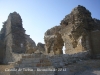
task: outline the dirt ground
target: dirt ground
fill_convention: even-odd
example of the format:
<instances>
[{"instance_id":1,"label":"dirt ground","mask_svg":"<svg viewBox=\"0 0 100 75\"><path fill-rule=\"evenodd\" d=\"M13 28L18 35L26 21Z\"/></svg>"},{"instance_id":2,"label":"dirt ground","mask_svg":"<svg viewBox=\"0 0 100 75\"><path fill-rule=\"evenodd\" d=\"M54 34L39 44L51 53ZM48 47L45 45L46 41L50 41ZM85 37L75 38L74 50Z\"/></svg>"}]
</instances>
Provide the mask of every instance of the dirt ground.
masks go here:
<instances>
[{"instance_id":1,"label":"dirt ground","mask_svg":"<svg viewBox=\"0 0 100 75\"><path fill-rule=\"evenodd\" d=\"M13 65L0 65L0 75L10 75L10 72L8 71L5 70L7 69L13 68Z\"/></svg>"}]
</instances>

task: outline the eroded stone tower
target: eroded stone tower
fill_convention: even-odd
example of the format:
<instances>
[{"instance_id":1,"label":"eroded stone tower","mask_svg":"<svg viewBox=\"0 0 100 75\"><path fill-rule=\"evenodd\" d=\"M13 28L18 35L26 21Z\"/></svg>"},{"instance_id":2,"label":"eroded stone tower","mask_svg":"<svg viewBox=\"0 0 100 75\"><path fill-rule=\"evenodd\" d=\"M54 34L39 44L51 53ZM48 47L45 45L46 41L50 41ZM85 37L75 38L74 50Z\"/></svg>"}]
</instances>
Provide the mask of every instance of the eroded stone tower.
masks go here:
<instances>
[{"instance_id":1,"label":"eroded stone tower","mask_svg":"<svg viewBox=\"0 0 100 75\"><path fill-rule=\"evenodd\" d=\"M19 14L15 12L11 13L10 13L8 17L7 21L5 21L2 29L0 35L0 39L1 43L0 44L2 45L0 49L1 52L0 53L2 53L1 58L3 59L0 61L4 61L5 63L13 61L15 61L15 59L13 54L16 54L25 53L26 49L26 42L25 35L25 31L22 25L22 20Z\"/></svg>"}]
</instances>

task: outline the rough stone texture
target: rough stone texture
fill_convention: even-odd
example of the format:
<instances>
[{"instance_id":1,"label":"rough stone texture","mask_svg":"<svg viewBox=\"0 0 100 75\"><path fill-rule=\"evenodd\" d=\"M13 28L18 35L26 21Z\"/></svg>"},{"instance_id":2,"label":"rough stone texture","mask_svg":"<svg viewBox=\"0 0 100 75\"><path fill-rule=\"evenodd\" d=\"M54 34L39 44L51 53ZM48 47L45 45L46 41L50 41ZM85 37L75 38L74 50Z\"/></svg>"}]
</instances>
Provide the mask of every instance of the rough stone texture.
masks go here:
<instances>
[{"instance_id":1,"label":"rough stone texture","mask_svg":"<svg viewBox=\"0 0 100 75\"><path fill-rule=\"evenodd\" d=\"M90 37L94 36L91 34L95 34L91 32L98 30L99 31L100 29L100 20L92 18L91 15L91 13L84 7L80 5L78 5L78 6L74 8L70 14L66 15L64 19L61 22L59 26L56 26L46 31L45 34L44 38L46 50L48 54L51 50L53 55L55 54L53 52L57 49L52 49L52 47L55 47L54 43L55 42L51 43L54 39L56 36L55 37L55 32L59 33L64 42L63 41L61 45L61 43L57 43L60 41L58 39L56 44L58 44L62 49L63 43L65 44L66 51L65 49L65 53L68 54L72 54L85 51L90 51L88 52L92 54L93 51L95 51L96 47L95 49L93 48L92 47L93 43L90 42L92 42L92 38ZM94 37L99 37L99 32L96 32L97 34L98 35ZM99 46L100 42L99 39L97 43ZM100 51L98 46L98 51L100 55Z\"/></svg>"},{"instance_id":2,"label":"rough stone texture","mask_svg":"<svg viewBox=\"0 0 100 75\"><path fill-rule=\"evenodd\" d=\"M11 13L10 13L7 20L4 24L5 32L3 33L5 33L3 41L4 41L4 45L5 47L1 49L4 49L5 52L4 55L5 53L4 57L5 55L4 60L5 63L13 61L17 60L15 59L17 58L13 56L13 53L24 53L26 49L25 48L26 44L25 37L25 31L23 27L22 26L22 20L19 14L15 12ZM23 46L21 46L22 43Z\"/></svg>"},{"instance_id":3,"label":"rough stone texture","mask_svg":"<svg viewBox=\"0 0 100 75\"><path fill-rule=\"evenodd\" d=\"M89 59L88 55L87 57L88 53L86 52L78 52L80 53L71 54L67 54L59 55L55 55L48 57L52 63L52 65L56 68L65 67L67 65L75 63L78 61Z\"/></svg>"},{"instance_id":4,"label":"rough stone texture","mask_svg":"<svg viewBox=\"0 0 100 75\"><path fill-rule=\"evenodd\" d=\"M15 12L10 14L11 18L11 30L10 30L12 34L12 40L13 38L12 42L13 41L12 47L12 51L16 53L24 53L26 50L26 42L25 35L25 31L22 25L22 20L20 16L20 15ZM7 29L9 30L8 27ZM8 31L8 33L9 33L9 32ZM9 39L9 38L8 37L8 39Z\"/></svg>"},{"instance_id":5,"label":"rough stone texture","mask_svg":"<svg viewBox=\"0 0 100 75\"><path fill-rule=\"evenodd\" d=\"M45 43L45 45L46 53L53 54L53 55L62 54L63 52L62 53L62 48L64 45L64 43L60 33L59 32L61 28L59 26L55 26L57 27L54 27L46 32L44 37L45 41L44 39Z\"/></svg>"},{"instance_id":6,"label":"rough stone texture","mask_svg":"<svg viewBox=\"0 0 100 75\"><path fill-rule=\"evenodd\" d=\"M66 16L65 17L61 22L61 25L63 29L61 31L62 37L65 43L66 53L71 54L87 50L90 50L89 41L89 35L88 37L89 33L90 30L93 30L94 27L92 27L93 25L92 26L93 22L91 15L91 14L86 8L82 6L77 6L79 7L74 8L70 14Z\"/></svg>"},{"instance_id":7,"label":"rough stone texture","mask_svg":"<svg viewBox=\"0 0 100 75\"><path fill-rule=\"evenodd\" d=\"M14 61L17 59L13 57L13 53L25 53L26 49L26 44L25 35L25 31L23 27L22 26L22 20L19 14L15 12L12 13L9 14L11 15L9 15L7 20L5 24L6 26L5 25L6 29L5 35L4 39L5 38L4 40L6 49L4 50L6 50L5 55L4 62L6 63L10 61Z\"/></svg>"},{"instance_id":8,"label":"rough stone texture","mask_svg":"<svg viewBox=\"0 0 100 75\"><path fill-rule=\"evenodd\" d=\"M34 42L35 41L30 40L32 39L28 37L25 33L25 31L22 24L22 20L20 15L18 13L14 12L12 13L10 13L8 17L7 21L3 22L4 26L3 24L3 27L0 32L0 63L5 63L17 61L21 58L21 54L24 53L26 53L26 51L30 51L31 47L33 49L34 46L36 46Z\"/></svg>"},{"instance_id":9,"label":"rough stone texture","mask_svg":"<svg viewBox=\"0 0 100 75\"><path fill-rule=\"evenodd\" d=\"M3 27L0 32L0 62L2 65L5 54L5 47L6 49L4 42L4 40L6 29L4 24Z\"/></svg>"},{"instance_id":10,"label":"rough stone texture","mask_svg":"<svg viewBox=\"0 0 100 75\"><path fill-rule=\"evenodd\" d=\"M35 49L37 50L33 53L40 53L45 54L45 44L39 43L38 43Z\"/></svg>"},{"instance_id":11,"label":"rough stone texture","mask_svg":"<svg viewBox=\"0 0 100 75\"><path fill-rule=\"evenodd\" d=\"M21 71L10 71L10 75L16 75L14 74L21 75L41 75L39 74L46 75L54 75L54 71L52 72L53 71L49 71L51 69L54 68L52 65L51 61L46 57L48 56L38 53L33 53L35 54L31 54L27 55L27 54L22 55L22 59L19 61L17 63L14 67L17 69L19 69L19 68L23 70ZM48 71L46 71L39 71L39 69L43 70L44 69ZM27 71L24 70L25 68L26 70ZM48 70L46 69L50 69L49 70ZM28 70L29 69L31 70Z\"/></svg>"},{"instance_id":12,"label":"rough stone texture","mask_svg":"<svg viewBox=\"0 0 100 75\"><path fill-rule=\"evenodd\" d=\"M19 69L19 68L23 70L18 72L19 71L12 71L11 70L10 75L18 74L19 75L36 75L40 74L47 75L56 75L54 74L58 75L62 74L65 75L67 75L62 73L68 73L68 70L67 72L66 67L70 64L75 63L80 61L84 61L84 59L88 59L86 55L87 55L87 52L83 52L81 53L70 55L64 54L66 55L62 54L64 55L58 55L50 56L38 53L30 54L27 55L27 54L22 55L22 59L15 63L17 63L17 64L13 66L17 69ZM33 70L34 71L30 71L30 70L25 72L23 69L23 68L27 69L28 68ZM48 71L40 71L37 69L41 69L41 70L45 69ZM57 70L59 71L55 70L54 72L54 69L59 69ZM65 68L65 72L64 70ZM53 69L53 72L52 70Z\"/></svg>"},{"instance_id":13,"label":"rough stone texture","mask_svg":"<svg viewBox=\"0 0 100 75\"><path fill-rule=\"evenodd\" d=\"M66 16L65 17L61 22L59 26L56 26L46 31L44 38L45 42L45 49L44 48L44 44L40 43L37 44L37 47L30 37L28 35L24 34L23 27L22 30L22 35L24 35L25 41L22 40L17 42L12 40L16 39L20 40L21 38L14 37L13 39L13 36L18 36L18 34L16 32L15 34L11 33L8 34L12 27L13 28L11 24L13 24L10 19L12 19L11 18L4 22L3 28L0 33L0 61L1 63L4 59L4 55L6 54L6 62L10 62L16 58L16 60L20 60L13 63L18 65L13 66L16 68L28 68L36 70L38 68L54 68L58 69L58 71L51 72L47 71L12 71L11 70L10 75L41 75L39 74L48 75L67 75L65 74L72 75L87 75L91 74L92 75L97 74L99 75L100 73L99 71L97 72L96 70L100 70L100 66L99 62L100 60L90 60L89 53L93 54L91 55L96 57L99 55L100 57L100 45L99 47L100 41L100 20L96 19L94 19L91 17L91 13L84 7L79 5L78 7L74 8L70 14ZM21 52L17 50L15 46L11 46L14 44L18 44L18 47L20 51L19 45L21 45L21 49L23 46L23 44L19 42L25 42L26 51L22 50ZM66 54L62 54L62 48L64 45L65 43L66 50ZM65 73L64 71L59 71L59 67L60 68L64 68L66 69ZM19 26L19 22L21 22L21 20L17 21L16 21L18 25L19 29L21 26ZM18 54L20 53L26 53L34 53L32 54L24 54L24 57L23 54ZM47 54L45 56L42 52L46 51ZM52 56L47 56L50 54ZM34 47L36 47L35 49L34 51ZM13 14L16 13L15 11ZM16 25L15 23L14 25ZM87 59L89 60L86 60ZM87 61L84 61L85 60Z\"/></svg>"},{"instance_id":14,"label":"rough stone texture","mask_svg":"<svg viewBox=\"0 0 100 75\"><path fill-rule=\"evenodd\" d=\"M31 39L29 35L24 36L26 37L26 53L30 53L28 54L34 53L36 49L36 45L34 41Z\"/></svg>"},{"instance_id":15,"label":"rough stone texture","mask_svg":"<svg viewBox=\"0 0 100 75\"><path fill-rule=\"evenodd\" d=\"M4 41L0 40L0 64L3 64L3 60L5 56L5 48Z\"/></svg>"},{"instance_id":16,"label":"rough stone texture","mask_svg":"<svg viewBox=\"0 0 100 75\"><path fill-rule=\"evenodd\" d=\"M92 56L94 56L96 58L100 58L100 37L99 39L100 35L100 31L96 30L94 31L92 31L91 34L91 42L92 52Z\"/></svg>"}]
</instances>

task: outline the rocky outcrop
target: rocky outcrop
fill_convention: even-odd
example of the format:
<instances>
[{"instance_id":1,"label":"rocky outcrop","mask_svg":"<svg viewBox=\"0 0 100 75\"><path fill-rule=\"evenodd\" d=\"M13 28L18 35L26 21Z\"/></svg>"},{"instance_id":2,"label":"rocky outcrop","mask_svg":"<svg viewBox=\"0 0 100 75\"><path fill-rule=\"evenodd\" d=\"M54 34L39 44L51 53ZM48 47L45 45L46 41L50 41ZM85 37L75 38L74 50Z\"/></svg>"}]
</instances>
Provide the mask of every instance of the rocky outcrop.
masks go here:
<instances>
[{"instance_id":1,"label":"rocky outcrop","mask_svg":"<svg viewBox=\"0 0 100 75\"><path fill-rule=\"evenodd\" d=\"M4 26L3 24L3 27L0 32L0 62L3 63L3 62L6 63L16 61L20 59L21 58L20 54L25 53L27 52L25 51L30 51L30 49L34 47L31 46L35 46L34 40L33 42L25 33L25 31L22 24L22 20L20 15L16 12L12 12L14 13L10 13L8 17L7 21L3 22Z\"/></svg>"},{"instance_id":2,"label":"rocky outcrop","mask_svg":"<svg viewBox=\"0 0 100 75\"><path fill-rule=\"evenodd\" d=\"M93 35L91 34L95 34L93 32L98 30L98 32L95 32L98 34L94 37L98 37L99 33L98 35L100 28L100 20L94 19L91 17L91 14L89 10L88 10L84 7L80 5L77 6L77 7L73 9L71 13L65 16L65 17L61 22L59 26L56 26L46 31L44 38L46 45L45 44L46 48L46 50L48 54L51 50L52 52L52 54L57 50L54 48L55 46L62 48L60 50L59 50L57 51L61 51L61 50L62 49L64 43L65 45L66 51L65 49L66 54L72 54L85 51L89 51L92 55L93 51L95 51L96 48L97 47L99 49L99 46L96 46L95 45L95 49L94 47L93 49L94 45L93 46L94 42L93 40L96 40L91 38ZM56 42L53 41L59 38L57 37L56 36L55 32L59 34L60 36L61 34L61 38L60 40L56 40L58 41ZM98 39L98 45L100 44L100 42ZM100 50L99 50L96 51L99 52L100 55ZM62 43L60 42L62 39ZM58 53L60 54L62 53ZM54 43L51 43L52 42ZM55 45L54 44L55 42ZM57 45L58 43L58 46Z\"/></svg>"}]
</instances>

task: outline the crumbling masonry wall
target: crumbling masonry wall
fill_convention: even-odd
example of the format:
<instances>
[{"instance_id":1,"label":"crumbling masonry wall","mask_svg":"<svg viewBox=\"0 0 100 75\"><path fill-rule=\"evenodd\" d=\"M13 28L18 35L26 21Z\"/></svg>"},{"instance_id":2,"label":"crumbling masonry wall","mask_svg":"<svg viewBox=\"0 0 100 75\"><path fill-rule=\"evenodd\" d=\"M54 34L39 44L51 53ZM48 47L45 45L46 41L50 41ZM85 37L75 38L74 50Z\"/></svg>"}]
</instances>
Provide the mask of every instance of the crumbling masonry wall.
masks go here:
<instances>
[{"instance_id":1,"label":"crumbling masonry wall","mask_svg":"<svg viewBox=\"0 0 100 75\"><path fill-rule=\"evenodd\" d=\"M46 53L50 53L52 55L53 54L54 55L63 54L62 47L63 49L64 44L63 40L61 36L61 34L57 33L55 35L50 38L49 36L49 39L47 35L45 38L46 38L45 42L46 42L45 48L46 46ZM48 38L48 39L47 40L47 38ZM48 41L50 42L47 42Z\"/></svg>"},{"instance_id":2,"label":"crumbling masonry wall","mask_svg":"<svg viewBox=\"0 0 100 75\"><path fill-rule=\"evenodd\" d=\"M85 52L83 51L87 52L92 55L93 53L97 55L97 53L100 54L99 50L99 44L100 44L99 40L98 36L99 38L100 24L100 20L95 19L91 17L91 12L87 9L84 7L80 5L79 5L73 9L70 14L66 15L65 17L61 22L59 26L56 26L46 31L45 36L49 35L47 36L50 36L47 38L51 39L49 38L54 35L54 32L59 32L57 33L61 34L61 36L65 44L65 49L66 47L65 53L68 54L72 54L81 52ZM49 45L48 44L50 40L48 40L45 38L44 38L46 45L46 50L49 46L49 49L54 43L51 44L51 46ZM96 38L97 40L98 38L97 43L98 45L97 45L94 43ZM59 43L58 44L60 45L58 46L63 46ZM97 30L98 30L98 32L94 32ZM52 50L53 52L57 49L54 49L54 51ZM59 42L59 40L57 40L58 42Z\"/></svg>"},{"instance_id":3,"label":"crumbling masonry wall","mask_svg":"<svg viewBox=\"0 0 100 75\"><path fill-rule=\"evenodd\" d=\"M10 13L7 20L4 22L3 23L3 27L0 32L0 63L4 63L13 62L17 61L21 59L21 55L24 53L33 53L35 50L34 49L36 46L35 42L27 35L25 33L25 29L23 28L21 16L16 12L12 12L14 13Z\"/></svg>"}]
</instances>

